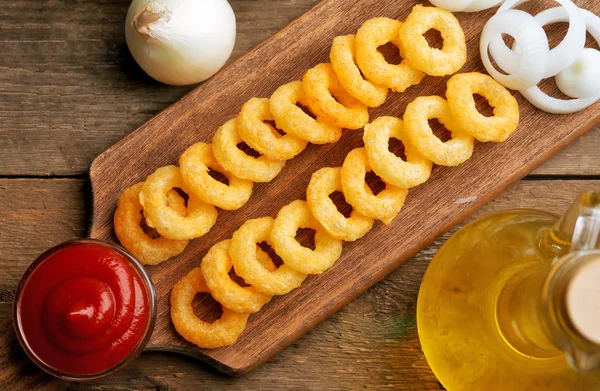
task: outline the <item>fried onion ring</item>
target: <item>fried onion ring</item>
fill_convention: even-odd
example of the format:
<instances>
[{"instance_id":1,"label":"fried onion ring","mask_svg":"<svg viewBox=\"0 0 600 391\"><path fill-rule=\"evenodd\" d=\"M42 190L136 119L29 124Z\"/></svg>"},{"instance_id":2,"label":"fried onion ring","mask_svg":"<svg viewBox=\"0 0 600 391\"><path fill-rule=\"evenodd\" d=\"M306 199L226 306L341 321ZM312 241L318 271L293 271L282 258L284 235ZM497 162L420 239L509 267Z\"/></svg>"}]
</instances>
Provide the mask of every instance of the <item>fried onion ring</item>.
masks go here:
<instances>
[{"instance_id":1,"label":"fried onion ring","mask_svg":"<svg viewBox=\"0 0 600 391\"><path fill-rule=\"evenodd\" d=\"M379 47L391 42L396 46L400 48L399 37L399 33L402 23L396 20L381 17L368 20L361 27L356 34L356 58L358 66L368 80L387 87L397 92L403 92L411 86L420 83L425 74L412 67L409 62L405 59L398 65L394 65L387 62L383 54L378 51Z\"/></svg>"},{"instance_id":2,"label":"fried onion ring","mask_svg":"<svg viewBox=\"0 0 600 391\"><path fill-rule=\"evenodd\" d=\"M372 218L364 216L353 210L350 217L346 218L338 209L330 197L333 192L343 190L340 177L340 168L325 167L313 173L306 191L308 205L314 217L332 237L346 241L354 241L362 237L371 230L374 221Z\"/></svg>"},{"instance_id":3,"label":"fried onion ring","mask_svg":"<svg viewBox=\"0 0 600 391\"><path fill-rule=\"evenodd\" d=\"M381 220L386 224L390 224L393 219L399 212L404 204L405 199L408 193L407 189L399 188L386 183L385 189L375 196L365 180L366 172L372 171L364 148L356 148L349 153L346 157L340 172L343 193L348 203L359 213L365 216Z\"/></svg>"},{"instance_id":4,"label":"fried onion ring","mask_svg":"<svg viewBox=\"0 0 600 391\"><path fill-rule=\"evenodd\" d=\"M432 162L419 153L404 131L404 126L402 120L394 117L380 117L365 127L363 138L368 159L373 171L387 183L402 188L411 188L420 185L428 180L432 169ZM390 138L395 138L402 142L405 148L406 161L395 155L389 150L389 142Z\"/></svg>"},{"instance_id":5,"label":"fried onion ring","mask_svg":"<svg viewBox=\"0 0 600 391\"><path fill-rule=\"evenodd\" d=\"M215 207L204 202L188 190L182 178L179 168L175 166L166 166L158 169L146 179L139 196L140 203L143 207L147 225L156 229L159 234L169 239L179 240L192 239L202 236L208 232L216 222L217 216L217 211ZM167 193L174 188L181 188L189 197L187 208L187 215L182 215L168 205Z\"/></svg>"},{"instance_id":6,"label":"fried onion ring","mask_svg":"<svg viewBox=\"0 0 600 391\"><path fill-rule=\"evenodd\" d=\"M276 177L285 165L285 161L271 160L265 156L261 156L257 158L248 155L236 146L243 142L237 130L237 119L232 119L219 128L213 137L213 142L212 146L214 155L216 159L224 169L230 172L237 177L255 182L269 182Z\"/></svg>"},{"instance_id":7,"label":"fried onion ring","mask_svg":"<svg viewBox=\"0 0 600 391\"><path fill-rule=\"evenodd\" d=\"M252 193L253 182L248 180L238 178L227 171L218 163L213 154L212 148L210 144L200 142L193 145L186 150L181 156L179 161L180 165L180 171L184 182L193 194L206 203L211 204L225 210L235 210L241 208L249 199ZM219 172L226 177L229 182L228 185L220 182L213 178L209 174L209 169Z\"/></svg>"},{"instance_id":8,"label":"fried onion ring","mask_svg":"<svg viewBox=\"0 0 600 391\"><path fill-rule=\"evenodd\" d=\"M467 48L463 30L459 22L452 13L438 7L425 7L421 5L416 5L401 27L399 35L401 50L403 54L413 67L429 75L436 76L446 76L457 72L465 65L467 58ZM430 47L423 34L432 29L438 30L444 40L442 50Z\"/></svg>"},{"instance_id":9,"label":"fried onion ring","mask_svg":"<svg viewBox=\"0 0 600 391\"><path fill-rule=\"evenodd\" d=\"M388 88L373 83L364 79L356 63L355 35L347 35L334 38L330 54L330 61L340 83L345 90L352 96L364 104L370 107L377 107L385 103L387 96Z\"/></svg>"},{"instance_id":10,"label":"fried onion ring","mask_svg":"<svg viewBox=\"0 0 600 391\"><path fill-rule=\"evenodd\" d=\"M217 348L233 344L245 329L249 314L234 312L224 307L221 318L212 323L202 321L194 313L192 303L197 293L210 293L202 274L201 268L197 267L191 271L173 286L170 298L171 308L171 318L177 332L185 339L201 348Z\"/></svg>"},{"instance_id":11,"label":"fried onion ring","mask_svg":"<svg viewBox=\"0 0 600 391\"><path fill-rule=\"evenodd\" d=\"M229 254L230 240L225 240L213 245L201 262L201 271L212 296L216 300L224 307L236 312L245 313L254 313L259 311L263 305L270 301L271 296L259 292L251 286L246 287L242 287L232 280L229 274L232 267L232 262ZM267 254L258 249L258 259L266 263L262 263L268 270L272 271L276 269Z\"/></svg>"},{"instance_id":12,"label":"fried onion ring","mask_svg":"<svg viewBox=\"0 0 600 391\"><path fill-rule=\"evenodd\" d=\"M273 121L270 109L269 99L265 98L253 98L244 104L238 117L238 131L241 138L252 148L272 160L290 160L304 150L307 145L306 141L290 134L282 136L270 125L263 121Z\"/></svg>"},{"instance_id":13,"label":"fried onion ring","mask_svg":"<svg viewBox=\"0 0 600 391\"><path fill-rule=\"evenodd\" d=\"M332 238L312 215L306 201L296 200L282 208L277 215L270 236L275 251L287 266L304 274L320 274L330 268L341 255L342 251L342 240ZM295 238L299 228L307 228L315 230L315 250L304 247Z\"/></svg>"},{"instance_id":14,"label":"fried onion ring","mask_svg":"<svg viewBox=\"0 0 600 391\"><path fill-rule=\"evenodd\" d=\"M350 95L341 85L331 64L327 63L321 63L307 71L303 78L302 83L308 105L311 111L318 116L339 127L349 129L360 129L369 122L369 115L367 106Z\"/></svg>"},{"instance_id":15,"label":"fried onion ring","mask_svg":"<svg viewBox=\"0 0 600 391\"><path fill-rule=\"evenodd\" d=\"M308 107L307 99L300 81L294 81L278 88L273 94L270 99L270 108L278 128L289 134L293 135L314 144L324 144L333 143L339 140L342 135L342 129L332 124L328 123L319 117L315 120L303 111L296 103Z\"/></svg>"},{"instance_id":16,"label":"fried onion ring","mask_svg":"<svg viewBox=\"0 0 600 391\"><path fill-rule=\"evenodd\" d=\"M415 148L424 156L436 164L444 166L458 166L467 160L472 156L474 145L474 140L472 136L463 130L456 120L446 100L438 96L430 96L417 98L407 106L404 116L405 131ZM452 139L445 142L441 141L433 132L428 122L431 118L436 118L452 133Z\"/></svg>"},{"instance_id":17,"label":"fried onion ring","mask_svg":"<svg viewBox=\"0 0 600 391\"><path fill-rule=\"evenodd\" d=\"M519 123L519 109L518 102L508 90L489 76L479 73L472 73L458 74L448 80L446 94L449 106L461 128L481 142L503 142L515 131ZM480 95L487 99L490 105L494 107L494 115L490 117L483 116L477 109L473 94Z\"/></svg>"},{"instance_id":18,"label":"fried onion ring","mask_svg":"<svg viewBox=\"0 0 600 391\"><path fill-rule=\"evenodd\" d=\"M270 236L274 223L274 219L267 217L256 219L248 220L233 234L229 251L235 271L241 277L258 291L270 295L282 295L287 293L300 286L308 275L297 271L284 264L276 270L272 271L264 267L258 259L256 249L256 244L264 241L272 246L272 242Z\"/></svg>"},{"instance_id":19,"label":"fried onion ring","mask_svg":"<svg viewBox=\"0 0 600 391\"><path fill-rule=\"evenodd\" d=\"M140 226L143 208L139 201L139 195L144 183L139 183L124 190L118 199L116 211L114 215L114 227L115 233L121 244L144 265L156 265L173 257L181 253L186 247L189 242L188 240L172 240L162 237L154 239L147 235ZM187 213L184 199L172 190L167 193L168 203L179 214L184 215Z\"/></svg>"}]
</instances>

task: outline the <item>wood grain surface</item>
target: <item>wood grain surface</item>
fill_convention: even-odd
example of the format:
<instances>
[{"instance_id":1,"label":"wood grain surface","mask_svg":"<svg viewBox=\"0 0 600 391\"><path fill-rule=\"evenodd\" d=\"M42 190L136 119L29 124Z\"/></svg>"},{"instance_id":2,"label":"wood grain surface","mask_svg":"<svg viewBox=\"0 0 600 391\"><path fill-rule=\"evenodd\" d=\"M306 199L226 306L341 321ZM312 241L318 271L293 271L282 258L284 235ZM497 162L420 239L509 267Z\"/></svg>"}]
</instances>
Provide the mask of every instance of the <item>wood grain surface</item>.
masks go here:
<instances>
[{"instance_id":1,"label":"wood grain surface","mask_svg":"<svg viewBox=\"0 0 600 391\"><path fill-rule=\"evenodd\" d=\"M4 0L0 9L0 129L0 175L15 177L24 176L86 176L90 164L96 156L189 91L193 87L171 87L155 82L141 71L128 52L123 33L124 19L130 0L14 0ZM232 61L256 46L314 5L319 0L230 0L237 17L238 34ZM568 174L575 171L583 175L600 175L600 156L593 148L600 143L600 130L588 134L561 154L561 158L549 162L537 170L537 174ZM583 155L588 164L581 164Z\"/></svg>"},{"instance_id":2,"label":"wood grain surface","mask_svg":"<svg viewBox=\"0 0 600 391\"><path fill-rule=\"evenodd\" d=\"M124 43L122 24L129 0L92 1L52 0L47 1L17 0L0 9L0 169L0 321L9 320L14 290L22 273L34 258L49 247L65 240L85 235L90 212L89 186L84 176L90 163L98 153L181 96L189 89L163 86L146 77L129 56ZM259 369L239 378L224 377L197 361L180 355L147 352L125 370L104 380L87 383L63 383L48 389L91 390L327 390L358 389L441 390L420 352L413 318L420 279L431 257L443 241L444 236L411 260ZM600 129L595 129L582 137L534 172L535 174L495 199L475 214L516 207L535 207L560 213L579 191L600 187ZM238 19L238 36L234 58L262 41L313 5L317 0L230 0ZM407 329L403 336L391 332L398 324L400 330ZM0 389L8 389L0 377ZM587 179L565 181L560 178Z\"/></svg>"},{"instance_id":3,"label":"wood grain surface","mask_svg":"<svg viewBox=\"0 0 600 391\"><path fill-rule=\"evenodd\" d=\"M402 390L410 391L442 389L431 372L419 347L415 321L416 302L420 280L431 258L442 243L457 227L437 240L387 277L260 368L240 378L226 377L193 359L180 355L155 352L146 353L120 373L105 379L89 383L60 383L59 389L80 390L241 390ZM48 243L40 243L37 239L41 234L53 244L82 235L86 228L85 217L89 211L85 206L85 180L44 180L46 192L24 193L24 189L40 186L40 180L22 179L0 180L0 200L23 198L22 206L12 211L4 201L0 203L0 232L10 229L28 234L18 239L0 236L0 254L11 250L18 258L9 263L2 259L2 267L14 271L15 275L22 273L30 261L26 253L33 250L34 256L47 249ZM537 208L561 214L580 191L600 188L600 180L542 180L534 179L520 182L476 212L468 221L487 213L513 208ZM10 292L16 285L19 279L0 273L0 290L4 291L0 301L0 320L10 316ZM37 220L51 219L52 223L33 232L31 221L20 216L35 216L43 213L45 217ZM48 196L60 199L43 208ZM29 247L20 251L14 247L21 242ZM69 194L68 199L59 195Z\"/></svg>"},{"instance_id":4,"label":"wood grain surface","mask_svg":"<svg viewBox=\"0 0 600 391\"><path fill-rule=\"evenodd\" d=\"M379 223L361 240L344 244L344 253L331 269L319 276L310 276L301 287L284 296L277 296L259 312L251 316L245 331L233 345L218 349L202 350L185 341L175 331L170 318L169 296L174 284L197 265L211 245L229 237L245 220L265 216L275 216L280 208L293 200L303 198L310 175L323 166L340 166L349 150L362 146L362 131L348 131L338 143L321 146L311 145L301 154L288 162L280 175L270 183L255 185L253 197L242 209L232 212L222 211L215 227L205 236L192 242L181 255L156 267L148 268L157 290L158 302L157 322L147 349L185 353L203 360L226 374L239 375L249 372L287 346L393 270L440 235L469 215L476 209L598 123L600 119L600 106L595 105L580 113L561 117L561 126L556 126L556 116L540 112L518 95L521 114L519 130L504 144L477 144L473 158L457 168L436 168L427 184L411 190L405 208L388 228ZM93 194L93 210L90 237L114 240L113 218L117 197L125 188L143 180L157 168L177 162L180 155L187 147L198 141L210 142L216 129L237 114L244 102L254 96L267 97L280 85L301 78L305 70L321 62L327 62L332 38L355 32L365 20L378 15L404 20L418 1L393 2L381 0L324 0L288 26L96 158L90 169ZM392 94L384 106L371 111L371 119L383 115L401 115L409 102L422 95L445 95L445 79L426 77L420 84L401 94ZM467 36L468 60L462 71L484 71L478 53L480 32L493 10L481 13L456 14ZM197 311L211 312L213 307L208 299L196 306ZM582 7L600 13L600 4L584 0ZM555 95L557 86L548 86ZM531 11L539 11L541 1Z\"/></svg>"}]
</instances>

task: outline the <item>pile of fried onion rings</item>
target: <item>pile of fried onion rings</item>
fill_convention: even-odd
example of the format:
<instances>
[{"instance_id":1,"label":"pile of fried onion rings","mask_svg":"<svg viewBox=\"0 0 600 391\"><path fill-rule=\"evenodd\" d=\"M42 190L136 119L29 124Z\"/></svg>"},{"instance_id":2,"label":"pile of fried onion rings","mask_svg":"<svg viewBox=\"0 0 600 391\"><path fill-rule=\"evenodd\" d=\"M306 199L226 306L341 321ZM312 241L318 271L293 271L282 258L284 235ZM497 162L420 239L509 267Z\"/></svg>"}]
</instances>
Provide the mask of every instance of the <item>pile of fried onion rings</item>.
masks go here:
<instances>
[{"instance_id":1,"label":"pile of fried onion rings","mask_svg":"<svg viewBox=\"0 0 600 391\"><path fill-rule=\"evenodd\" d=\"M308 143L319 144L335 143L342 135L342 129L364 129L365 147L352 150L340 168L326 167L313 174L307 189L307 201L296 200L282 208L276 218L264 217L247 221L227 240L215 244L197 267L175 285L171 295L171 317L176 330L187 340L202 348L213 348L232 344L243 331L249 315L260 310L273 296L285 294L300 286L309 274L321 274L332 267L342 254L343 241L354 241L367 234L377 219L389 225L402 208L409 189L428 180L433 164L455 167L471 157L475 140L502 142L515 130L519 120L518 105L508 91L488 76L476 73L454 75L448 83L447 100L438 96L420 97L408 105L403 120L393 117L381 117L369 122L369 108L383 105L390 91L401 92L422 81L426 74L440 76L455 74L466 63L466 46L462 27L451 13L438 8L417 5L404 23L393 19L377 18L366 21L356 34L335 38L330 55L331 63L320 64L307 71L301 81L294 81L277 88L270 98L253 98L244 104L237 118L229 120L217 130L210 144L200 142L191 146L180 156L179 165L159 168L142 183L126 190L120 198L115 216L115 231L122 244L145 264L156 264L178 254L190 240L204 235L217 221L217 208L232 210L242 207L251 195L254 182L269 182L282 170L286 161L301 153ZM213 323L202 322L192 311L192 298L199 292L208 292L225 308L222 317ZM397 65L388 63L377 48L388 43L396 44L405 58ZM422 35L431 28L439 28L444 42L443 50L432 49ZM494 115L489 118L478 113L473 94L484 95L494 107ZM348 218L344 216L328 196L338 190L354 210ZM315 231L315 249L304 247L296 238L297 231L304 227ZM372 170L385 182L385 189L376 195L368 186L364 175ZM427 122L437 118L451 133L451 139L442 143ZM396 138L404 143L406 159L402 159L389 152L389 138ZM258 244L269 244L284 263L278 268ZM154 228L161 237L153 240L140 228L141 210L148 226ZM243 287L234 282L228 273L233 269L248 285ZM261 156L255 157L237 146L244 142ZM220 172L227 180L226 184L210 176L210 171ZM187 203L183 204L182 192L186 194ZM274 121L276 128L267 122Z\"/></svg>"},{"instance_id":2,"label":"pile of fried onion rings","mask_svg":"<svg viewBox=\"0 0 600 391\"><path fill-rule=\"evenodd\" d=\"M313 174L306 190L306 201L296 200L281 208L275 219L267 217L248 220L227 240L215 244L201 262L199 269L214 298L228 311L234 310L240 313L239 321L245 323L247 318L241 317L259 311L274 295L283 295L299 287L308 275L322 273L332 267L342 254L343 241L355 241L368 233L377 219L389 225L400 211L408 194L408 189L419 185L428 180L433 163L445 166L457 166L472 157L475 139L502 142L515 130L519 120L518 103L507 90L488 76L476 73L454 75L448 82L447 100L438 96L419 97L408 105L403 120L395 117L381 117L366 125L363 138L366 147L350 150L341 167L324 167ZM206 330L213 330L221 338L221 323L212 324L201 322L201 333L207 339L188 338L189 324L196 324L200 321L189 309L192 303L179 297L182 290L179 285L189 285L188 276L178 283L171 296L172 318L176 329L188 340L203 348L215 346L215 341ZM480 114L475 105L473 93L488 94L495 106L495 116L489 117ZM430 127L427 121L437 118L451 133L450 141L442 142ZM342 214L330 196L335 191L341 192L353 209L348 218ZM373 170L385 184L385 189L375 195L366 182L366 173ZM314 249L306 247L295 238L301 228L313 229L314 233ZM405 160L389 151L389 138L401 140L405 147ZM283 263L279 268L274 267L274 260L258 246L261 242L268 244ZM241 287L233 282L228 273L232 268L250 287ZM182 318L180 305L186 305L188 317ZM235 326L232 330L242 333L243 327ZM191 273L200 276L195 268Z\"/></svg>"}]
</instances>

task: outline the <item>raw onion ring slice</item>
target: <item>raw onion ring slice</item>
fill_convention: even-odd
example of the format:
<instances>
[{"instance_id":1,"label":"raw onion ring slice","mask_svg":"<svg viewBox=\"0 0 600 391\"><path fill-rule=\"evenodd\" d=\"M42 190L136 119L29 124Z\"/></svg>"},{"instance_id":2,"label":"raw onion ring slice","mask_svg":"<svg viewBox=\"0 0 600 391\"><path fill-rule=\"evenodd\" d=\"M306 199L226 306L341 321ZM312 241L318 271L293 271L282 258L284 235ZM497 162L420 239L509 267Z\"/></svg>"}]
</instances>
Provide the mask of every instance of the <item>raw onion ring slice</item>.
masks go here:
<instances>
[{"instance_id":1,"label":"raw onion ring slice","mask_svg":"<svg viewBox=\"0 0 600 391\"><path fill-rule=\"evenodd\" d=\"M536 107L544 111L554 114L568 114L580 111L590 106L600 100L600 93L590 97L568 100L558 99L550 96L545 93L537 86L524 90L520 91L525 98ZM600 46L600 17L586 10L580 9L585 20L587 29ZM561 11L562 19L557 19L557 21L564 21L566 17L565 11Z\"/></svg>"},{"instance_id":2,"label":"raw onion ring slice","mask_svg":"<svg viewBox=\"0 0 600 391\"><path fill-rule=\"evenodd\" d=\"M474 0L429 0L435 6L446 10L452 12L460 12L465 10L473 4Z\"/></svg>"},{"instance_id":3,"label":"raw onion ring slice","mask_svg":"<svg viewBox=\"0 0 600 391\"><path fill-rule=\"evenodd\" d=\"M490 75L504 86L514 90L520 90L536 86L543 78L547 70L549 48L547 36L540 24L529 13L519 10L510 9L498 13L489 20L483 30L480 43L480 52L483 64ZM503 33L511 35L521 48L522 53L518 69L507 75L500 72L492 65L488 49L493 38Z\"/></svg>"},{"instance_id":4,"label":"raw onion ring slice","mask_svg":"<svg viewBox=\"0 0 600 391\"><path fill-rule=\"evenodd\" d=\"M561 43L549 51L547 69L543 78L553 77L571 65L580 55L585 45L586 39L586 22L583 15L578 7L569 0L553 0L561 4L561 6L545 10L534 17L535 21L542 27L552 23L563 22L568 22L569 26L568 30ZM491 39L489 49L492 57L501 69L510 74L514 73L518 69L521 57L519 47L516 40L511 49L507 47L500 34ZM505 10L523 3L529 0L509 0L500 8L498 12L502 12Z\"/></svg>"},{"instance_id":5,"label":"raw onion ring slice","mask_svg":"<svg viewBox=\"0 0 600 391\"><path fill-rule=\"evenodd\" d=\"M464 9L463 12L477 12L485 10L496 7L497 6L504 2L506 0L472 0L471 4Z\"/></svg>"}]
</instances>

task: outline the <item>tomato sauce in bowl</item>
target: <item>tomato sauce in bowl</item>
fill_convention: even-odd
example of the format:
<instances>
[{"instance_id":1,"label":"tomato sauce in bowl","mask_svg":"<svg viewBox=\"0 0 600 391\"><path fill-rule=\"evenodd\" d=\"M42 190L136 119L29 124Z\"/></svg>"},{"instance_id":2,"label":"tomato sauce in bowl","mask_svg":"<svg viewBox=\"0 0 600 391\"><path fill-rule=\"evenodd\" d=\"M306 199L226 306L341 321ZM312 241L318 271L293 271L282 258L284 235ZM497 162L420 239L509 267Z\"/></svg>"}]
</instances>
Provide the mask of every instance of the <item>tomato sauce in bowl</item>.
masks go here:
<instances>
[{"instance_id":1,"label":"tomato sauce in bowl","mask_svg":"<svg viewBox=\"0 0 600 391\"><path fill-rule=\"evenodd\" d=\"M18 287L14 311L14 323L19 341L30 358L45 371L57 377L72 380L88 380L100 378L118 371L139 355L151 335L156 315L155 292L150 279L139 262L124 249L112 243L88 239L82 239L64 243L45 252L27 270Z\"/></svg>"}]
</instances>

